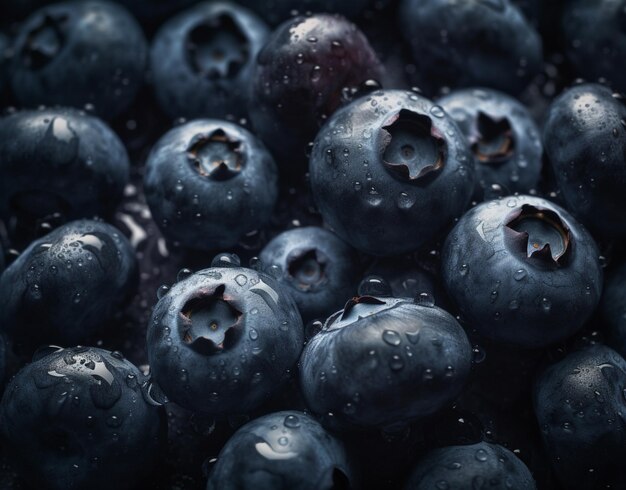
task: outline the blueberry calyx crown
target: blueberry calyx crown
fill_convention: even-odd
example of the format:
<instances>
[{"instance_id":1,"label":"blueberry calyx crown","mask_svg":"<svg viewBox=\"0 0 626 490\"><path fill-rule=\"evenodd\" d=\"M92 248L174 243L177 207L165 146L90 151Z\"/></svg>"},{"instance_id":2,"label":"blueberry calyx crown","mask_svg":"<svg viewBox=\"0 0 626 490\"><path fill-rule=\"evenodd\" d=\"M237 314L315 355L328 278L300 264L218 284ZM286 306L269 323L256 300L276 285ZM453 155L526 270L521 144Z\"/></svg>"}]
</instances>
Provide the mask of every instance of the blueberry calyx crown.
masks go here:
<instances>
[{"instance_id":1,"label":"blueberry calyx crown","mask_svg":"<svg viewBox=\"0 0 626 490\"><path fill-rule=\"evenodd\" d=\"M25 42L22 52L24 63L27 67L37 70L42 68L52 60L61 50L65 42L64 26L68 19L68 16L64 14L58 15L53 15L49 13L45 13L34 28L28 33Z\"/></svg>"},{"instance_id":2,"label":"blueberry calyx crown","mask_svg":"<svg viewBox=\"0 0 626 490\"><path fill-rule=\"evenodd\" d=\"M515 150L515 140L509 119L505 117L496 119L480 111L475 123L474 134L470 137L471 149L476 159L479 163L495 165L500 164L510 159Z\"/></svg>"},{"instance_id":3,"label":"blueberry calyx crown","mask_svg":"<svg viewBox=\"0 0 626 490\"><path fill-rule=\"evenodd\" d=\"M225 13L218 15L205 20L191 29L186 40L186 53L189 64L196 73L211 80L222 78L235 78L249 58L250 50L247 39L233 18Z\"/></svg>"},{"instance_id":4,"label":"blueberry calyx crown","mask_svg":"<svg viewBox=\"0 0 626 490\"><path fill-rule=\"evenodd\" d=\"M324 326L324 330L336 330L357 322L363 319L379 313L396 305L397 301L391 297L388 302L383 298L379 298L367 295L353 297L347 302L343 309L329 317Z\"/></svg>"},{"instance_id":5,"label":"blueberry calyx crown","mask_svg":"<svg viewBox=\"0 0 626 490\"><path fill-rule=\"evenodd\" d=\"M242 313L232 305L232 301L225 294L225 284L220 284L213 291L203 290L187 301L181 310L179 316L181 324L181 334L183 341L196 351L202 354L212 354L220 352L232 346L238 338L240 333L239 325Z\"/></svg>"},{"instance_id":6,"label":"blueberry calyx crown","mask_svg":"<svg viewBox=\"0 0 626 490\"><path fill-rule=\"evenodd\" d=\"M534 259L546 264L561 265L566 258L571 248L571 231L555 211L542 209L525 203L521 208L515 211L505 223L513 246L523 252L527 258Z\"/></svg>"},{"instance_id":7,"label":"blueberry calyx crown","mask_svg":"<svg viewBox=\"0 0 626 490\"><path fill-rule=\"evenodd\" d=\"M231 179L240 173L245 165L245 156L243 150L243 146L240 140L231 137L221 128L215 130L208 135L202 134L195 135L192 139L187 150L188 157L194 169L201 175L210 179L221 181Z\"/></svg>"},{"instance_id":8,"label":"blueberry calyx crown","mask_svg":"<svg viewBox=\"0 0 626 490\"><path fill-rule=\"evenodd\" d=\"M430 117L406 109L402 109L392 116L382 128L383 138L383 151L382 155L384 167L397 178L411 182L418 181L443 168L446 156L446 142L442 135L433 125Z\"/></svg>"},{"instance_id":9,"label":"blueberry calyx crown","mask_svg":"<svg viewBox=\"0 0 626 490\"><path fill-rule=\"evenodd\" d=\"M306 250L301 250L291 254L287 259L287 271L289 280L299 289L303 291L308 291L324 285L327 281L326 271L328 260L326 256L320 251L315 249L310 249Z\"/></svg>"}]
</instances>

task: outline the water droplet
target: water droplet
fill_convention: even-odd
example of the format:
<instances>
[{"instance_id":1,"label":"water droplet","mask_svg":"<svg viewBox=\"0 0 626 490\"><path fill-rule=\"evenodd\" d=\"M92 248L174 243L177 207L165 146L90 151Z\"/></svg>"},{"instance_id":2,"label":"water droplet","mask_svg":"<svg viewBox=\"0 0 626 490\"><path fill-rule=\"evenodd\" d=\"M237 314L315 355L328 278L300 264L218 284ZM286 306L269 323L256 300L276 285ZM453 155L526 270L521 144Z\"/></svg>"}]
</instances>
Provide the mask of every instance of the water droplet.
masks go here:
<instances>
[{"instance_id":1,"label":"water droplet","mask_svg":"<svg viewBox=\"0 0 626 490\"><path fill-rule=\"evenodd\" d=\"M392 346L397 346L401 344L401 339L400 335L396 332L391 330L385 330L382 335L384 342Z\"/></svg>"},{"instance_id":2,"label":"water droplet","mask_svg":"<svg viewBox=\"0 0 626 490\"><path fill-rule=\"evenodd\" d=\"M522 269L518 269L514 274L514 279L518 281L519 281L523 280L526 276L527 274L526 270Z\"/></svg>"},{"instance_id":3,"label":"water droplet","mask_svg":"<svg viewBox=\"0 0 626 490\"><path fill-rule=\"evenodd\" d=\"M441 106L437 105L433 105L430 110L430 113L434 116L438 118L443 118L445 114L445 112Z\"/></svg>"},{"instance_id":4,"label":"water droplet","mask_svg":"<svg viewBox=\"0 0 626 490\"><path fill-rule=\"evenodd\" d=\"M284 420L284 423L285 427L292 428L292 429L299 428L300 426L300 422L299 418L295 415L287 415Z\"/></svg>"},{"instance_id":5,"label":"water droplet","mask_svg":"<svg viewBox=\"0 0 626 490\"><path fill-rule=\"evenodd\" d=\"M488 456L487 452L483 449L478 449L475 453L475 457L477 461L483 462L487 461L488 457Z\"/></svg>"},{"instance_id":6,"label":"water droplet","mask_svg":"<svg viewBox=\"0 0 626 490\"><path fill-rule=\"evenodd\" d=\"M545 297L541 299L541 307L544 313L550 313L552 304L551 305L551 301L547 298Z\"/></svg>"},{"instance_id":7,"label":"water droplet","mask_svg":"<svg viewBox=\"0 0 626 490\"><path fill-rule=\"evenodd\" d=\"M459 272L461 276L465 276L468 274L469 270L469 266L466 264L462 264L459 269Z\"/></svg>"},{"instance_id":8,"label":"water droplet","mask_svg":"<svg viewBox=\"0 0 626 490\"><path fill-rule=\"evenodd\" d=\"M389 364L391 370L396 371L402 370L404 366L404 362L400 356L398 355L393 355Z\"/></svg>"},{"instance_id":9,"label":"water droplet","mask_svg":"<svg viewBox=\"0 0 626 490\"><path fill-rule=\"evenodd\" d=\"M247 282L248 280L246 276L242 274L240 274L235 277L235 282L240 286L244 286Z\"/></svg>"},{"instance_id":10,"label":"water droplet","mask_svg":"<svg viewBox=\"0 0 626 490\"><path fill-rule=\"evenodd\" d=\"M170 288L166 285L162 285L158 288L157 293L157 299L161 299L166 295Z\"/></svg>"},{"instance_id":11,"label":"water droplet","mask_svg":"<svg viewBox=\"0 0 626 490\"><path fill-rule=\"evenodd\" d=\"M181 281L185 279L193 274L191 270L186 268L182 268L184 269L180 269L177 274L177 281Z\"/></svg>"}]
</instances>

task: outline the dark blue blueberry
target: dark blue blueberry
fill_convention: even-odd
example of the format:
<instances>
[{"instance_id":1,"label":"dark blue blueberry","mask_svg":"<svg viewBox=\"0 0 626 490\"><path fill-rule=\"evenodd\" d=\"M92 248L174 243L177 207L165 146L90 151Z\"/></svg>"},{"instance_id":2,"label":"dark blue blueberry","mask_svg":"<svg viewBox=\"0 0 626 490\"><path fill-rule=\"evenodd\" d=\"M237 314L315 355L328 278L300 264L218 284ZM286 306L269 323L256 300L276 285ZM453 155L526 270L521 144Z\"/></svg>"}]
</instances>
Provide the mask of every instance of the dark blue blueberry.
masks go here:
<instances>
[{"instance_id":1,"label":"dark blue blueberry","mask_svg":"<svg viewBox=\"0 0 626 490\"><path fill-rule=\"evenodd\" d=\"M175 284L159 301L154 309L147 336L149 360L154 380L170 400L190 410L211 414L244 414L256 408L270 396L278 391L289 377L302 349L304 336L302 322L295 303L287 291L269 275L233 265L202 270Z\"/></svg>"},{"instance_id":2,"label":"dark blue blueberry","mask_svg":"<svg viewBox=\"0 0 626 490\"><path fill-rule=\"evenodd\" d=\"M316 137L310 161L310 175L313 194L326 224L353 247L366 253L382 256L395 255L416 250L438 236L453 220L465 211L474 188L474 165L464 137L456 124L441 107L413 92L393 91L376 91L368 96L360 98L334 114Z\"/></svg>"},{"instance_id":3,"label":"dark blue blueberry","mask_svg":"<svg viewBox=\"0 0 626 490\"><path fill-rule=\"evenodd\" d=\"M419 304L407 299L397 299L386 297L360 296L349 301L343 310L336 313L327 320L322 330L308 342L301 358L300 373L301 385L308 407L322 418L325 425L344 429L365 428L388 428L406 425L412 421L435 413L459 395L465 384L471 363L471 348L465 333L454 317L429 303Z\"/></svg>"},{"instance_id":4,"label":"dark blue blueberry","mask_svg":"<svg viewBox=\"0 0 626 490\"><path fill-rule=\"evenodd\" d=\"M415 298L424 293L435 299L437 295L435 281L435 277L426 270L410 260L395 257L377 260L367 271L367 276L379 278L388 285L391 291L391 295L397 298Z\"/></svg>"},{"instance_id":5,"label":"dark blue blueberry","mask_svg":"<svg viewBox=\"0 0 626 490\"><path fill-rule=\"evenodd\" d=\"M368 6L370 0L268 0L261 2L257 0L238 0L238 3L255 10L268 22L274 25L293 17L295 13L302 15L309 13L336 13L344 15L351 18L356 16Z\"/></svg>"},{"instance_id":6,"label":"dark blue blueberry","mask_svg":"<svg viewBox=\"0 0 626 490\"><path fill-rule=\"evenodd\" d=\"M301 412L293 411L282 411L263 416L248 423L242 427L230 438L221 451L209 477L206 490L226 490L245 489L268 490L329 490L350 488L351 473L346 453L341 443L327 432L323 428L315 419Z\"/></svg>"},{"instance_id":7,"label":"dark blue blueberry","mask_svg":"<svg viewBox=\"0 0 626 490\"><path fill-rule=\"evenodd\" d=\"M12 67L12 88L20 104L30 107L41 105L62 105L82 108L88 104L92 105L99 116L109 119L121 114L132 102L142 83L147 60L147 45L140 27L129 13L117 4L103 1L62 2L40 9L31 15L23 24L13 46L14 56Z\"/></svg>"},{"instance_id":8,"label":"dark blue blueberry","mask_svg":"<svg viewBox=\"0 0 626 490\"><path fill-rule=\"evenodd\" d=\"M205 2L180 14L167 22L158 32L151 49L151 66L156 95L163 110L172 118L214 117L219 118L245 116L248 90L253 62L269 34L269 30L263 22L251 12L231 2Z\"/></svg>"},{"instance_id":9,"label":"dark blue blueberry","mask_svg":"<svg viewBox=\"0 0 626 490\"><path fill-rule=\"evenodd\" d=\"M622 68L623 61L626 57L626 3L622 0L572 0L567 2L560 19L564 41L565 55L574 66L576 73L593 82L602 78L607 80L615 90L626 91L626 74Z\"/></svg>"},{"instance_id":10,"label":"dark blue blueberry","mask_svg":"<svg viewBox=\"0 0 626 490\"><path fill-rule=\"evenodd\" d=\"M279 281L287 287L297 304L304 321L320 318L325 318L342 307L348 299L356 293L358 266L354 251L346 244L331 232L319 227L304 227L285 231L270 241L260 253L260 258L265 267L277 266L280 270Z\"/></svg>"},{"instance_id":11,"label":"dark blue blueberry","mask_svg":"<svg viewBox=\"0 0 626 490\"><path fill-rule=\"evenodd\" d=\"M506 194L527 193L536 188L541 173L543 152L539 130L528 110L517 100L503 93L488 89L463 89L451 93L438 101L445 110L457 123L469 142L474 157L477 176L475 198L482 201L486 190L490 189L493 185L499 185Z\"/></svg>"},{"instance_id":12,"label":"dark blue blueberry","mask_svg":"<svg viewBox=\"0 0 626 490\"><path fill-rule=\"evenodd\" d=\"M245 234L263 227L268 223L278 196L278 174L273 159L259 140L246 130L232 123L215 120L197 120L172 129L161 138L153 148L148 159L144 183L146 197L154 219L166 237L187 247L202 250L233 247Z\"/></svg>"},{"instance_id":13,"label":"dark blue blueberry","mask_svg":"<svg viewBox=\"0 0 626 490\"><path fill-rule=\"evenodd\" d=\"M249 104L249 114L256 132L272 152L280 166L289 174L296 175L305 173L307 148L324 122L341 104L343 89L357 87L370 79L379 79L382 74L382 67L364 35L355 25L338 15L318 14L308 17L298 17L284 22L272 34L257 58L251 77L251 94Z\"/></svg>"},{"instance_id":14,"label":"dark blue blueberry","mask_svg":"<svg viewBox=\"0 0 626 490\"><path fill-rule=\"evenodd\" d=\"M432 93L443 87L462 87L481 86L493 88L515 95L521 92L542 67L542 47L541 38L516 6L508 0L462 0L454 2L447 0L434 0L427 2L419 0L402 0L399 11L399 21L404 35L412 50L416 74L421 87Z\"/></svg>"},{"instance_id":15,"label":"dark blue blueberry","mask_svg":"<svg viewBox=\"0 0 626 490\"><path fill-rule=\"evenodd\" d=\"M614 96L609 88L595 84L585 84L573 87L562 94L550 106L543 132L544 147L552 168L561 196L570 210L585 226L607 237L626 237L626 195L623 184L626 180L626 105L620 96Z\"/></svg>"},{"instance_id":16,"label":"dark blue blueberry","mask_svg":"<svg viewBox=\"0 0 626 490\"><path fill-rule=\"evenodd\" d=\"M531 196L515 196L492 201L478 205L463 216L447 238L442 251L442 275L446 287L468 324L480 334L497 341L532 348L546 346L566 339L579 329L591 315L599 301L602 285L602 273L597 246L588 232L563 209L551 202Z\"/></svg>"},{"instance_id":17,"label":"dark blue blueberry","mask_svg":"<svg viewBox=\"0 0 626 490\"><path fill-rule=\"evenodd\" d=\"M421 459L404 487L405 490L420 490L443 489L466 490L482 489L505 490L511 489L520 490L536 490L536 484L530 471L522 461L511 451L499 445L482 442L476 444L455 446L451 446L434 450Z\"/></svg>"},{"instance_id":18,"label":"dark blue blueberry","mask_svg":"<svg viewBox=\"0 0 626 490\"><path fill-rule=\"evenodd\" d=\"M137 266L134 252L128 240L113 226L98 221L82 220L63 225L42 238L33 242L5 271L0 277L0 328L10 336L16 344L35 345L39 343L70 343L83 342L102 329L113 330L112 319L119 309L134 291L137 283Z\"/></svg>"},{"instance_id":19,"label":"dark blue blueberry","mask_svg":"<svg viewBox=\"0 0 626 490\"><path fill-rule=\"evenodd\" d=\"M81 489L105 490L134 488L139 483L144 483L154 468L164 439L164 420L160 409L147 401L143 392L144 375L119 353L88 347L77 347L70 349L60 348L24 367L8 385L0 407L0 426L4 439L11 448L10 454L23 478L35 488L56 490Z\"/></svg>"},{"instance_id":20,"label":"dark blue blueberry","mask_svg":"<svg viewBox=\"0 0 626 490\"><path fill-rule=\"evenodd\" d=\"M611 347L615 349L622 357L626 356L626 262L622 262L610 272L605 282L601 303L601 308L603 317L608 335L608 341Z\"/></svg>"},{"instance_id":21,"label":"dark blue blueberry","mask_svg":"<svg viewBox=\"0 0 626 490\"><path fill-rule=\"evenodd\" d=\"M124 188L129 178L129 161L125 148L115 133L100 120L71 109L48 109L39 111L22 111L0 119L0 216L11 229L18 227L32 227L54 215L65 220L87 217L110 215L122 197Z\"/></svg>"},{"instance_id":22,"label":"dark blue blueberry","mask_svg":"<svg viewBox=\"0 0 626 490\"><path fill-rule=\"evenodd\" d=\"M622 456L626 450L625 410L626 402L626 361L613 350L602 345L596 345L570 354L565 359L549 367L537 381L534 396L534 406L546 450L558 480L564 488L575 490L598 488L626 488L626 469L622 463Z\"/></svg>"}]
</instances>

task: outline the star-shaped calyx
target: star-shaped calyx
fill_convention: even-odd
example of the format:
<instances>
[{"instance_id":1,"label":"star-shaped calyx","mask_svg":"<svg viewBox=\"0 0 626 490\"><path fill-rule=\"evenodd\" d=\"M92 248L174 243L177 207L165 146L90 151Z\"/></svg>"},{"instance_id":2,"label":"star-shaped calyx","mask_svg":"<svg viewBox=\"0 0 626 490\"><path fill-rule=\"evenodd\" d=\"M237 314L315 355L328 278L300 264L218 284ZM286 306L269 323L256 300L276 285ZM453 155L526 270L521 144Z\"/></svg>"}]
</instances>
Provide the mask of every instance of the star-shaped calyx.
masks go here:
<instances>
[{"instance_id":1,"label":"star-shaped calyx","mask_svg":"<svg viewBox=\"0 0 626 490\"><path fill-rule=\"evenodd\" d=\"M65 25L68 19L68 15L54 15L46 13L32 29L28 32L21 55L25 65L34 70L40 69L50 62L61 50L65 43Z\"/></svg>"},{"instance_id":2,"label":"star-shaped calyx","mask_svg":"<svg viewBox=\"0 0 626 490\"><path fill-rule=\"evenodd\" d=\"M287 268L288 278L295 287L303 291L308 291L321 286L327 282L326 270L328 259L323 253L315 249L299 251L290 255L287 259Z\"/></svg>"},{"instance_id":3,"label":"star-shaped calyx","mask_svg":"<svg viewBox=\"0 0 626 490\"><path fill-rule=\"evenodd\" d=\"M390 118L382 128L383 136L383 163L386 169L396 177L409 182L416 182L442 169L445 163L447 145L443 136L433 125L430 117L406 109L402 109Z\"/></svg>"},{"instance_id":4,"label":"star-shaped calyx","mask_svg":"<svg viewBox=\"0 0 626 490\"><path fill-rule=\"evenodd\" d=\"M511 158L515 150L515 140L512 128L508 118L494 118L480 111L479 111L473 132L470 137L471 149L478 163L496 165L504 162Z\"/></svg>"},{"instance_id":5,"label":"star-shaped calyx","mask_svg":"<svg viewBox=\"0 0 626 490\"><path fill-rule=\"evenodd\" d=\"M210 354L220 352L232 346L239 336L241 329L240 321L243 314L233 306L232 301L225 293L225 285L221 284L211 291L202 291L186 302L179 315L180 323L180 330L183 341L197 351L204 354Z\"/></svg>"},{"instance_id":6,"label":"star-shaped calyx","mask_svg":"<svg viewBox=\"0 0 626 490\"><path fill-rule=\"evenodd\" d=\"M221 128L215 130L209 134L199 134L194 136L191 140L187 149L187 156L193 168L202 176L215 180L227 180L236 176L241 173L245 165L245 155L242 142L238 139L231 137Z\"/></svg>"},{"instance_id":7,"label":"star-shaped calyx","mask_svg":"<svg viewBox=\"0 0 626 490\"><path fill-rule=\"evenodd\" d=\"M508 219L506 225L509 241L511 245L520 252L525 254L526 258L548 265L561 266L570 252L572 239L570 230L560 217L553 211L539 208L525 203L521 208L515 211Z\"/></svg>"},{"instance_id":8,"label":"star-shaped calyx","mask_svg":"<svg viewBox=\"0 0 626 490\"><path fill-rule=\"evenodd\" d=\"M250 55L250 49L248 40L237 23L231 15L225 13L208 19L191 29L186 40L186 52L188 63L196 73L211 80L233 78L237 75L248 60Z\"/></svg>"}]
</instances>

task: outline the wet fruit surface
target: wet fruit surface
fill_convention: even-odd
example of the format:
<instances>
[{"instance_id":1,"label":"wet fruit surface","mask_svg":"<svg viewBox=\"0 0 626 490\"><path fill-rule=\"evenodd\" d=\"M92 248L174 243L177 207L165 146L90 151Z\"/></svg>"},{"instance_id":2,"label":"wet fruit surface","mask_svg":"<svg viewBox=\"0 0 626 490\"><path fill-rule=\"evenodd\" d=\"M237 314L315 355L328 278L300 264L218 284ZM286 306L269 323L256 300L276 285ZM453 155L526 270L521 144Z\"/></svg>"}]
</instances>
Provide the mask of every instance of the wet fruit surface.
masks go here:
<instances>
[{"instance_id":1,"label":"wet fruit surface","mask_svg":"<svg viewBox=\"0 0 626 490\"><path fill-rule=\"evenodd\" d=\"M0 488L10 490L61 489L194 490L217 489L619 489L626 485L623 466L626 378L625 111L623 59L626 3L622 0L266 0L107 0L72 2L25 0L0 5Z\"/></svg>"}]
</instances>

